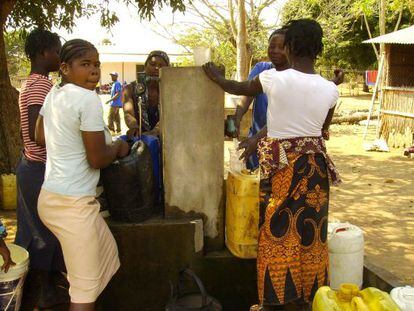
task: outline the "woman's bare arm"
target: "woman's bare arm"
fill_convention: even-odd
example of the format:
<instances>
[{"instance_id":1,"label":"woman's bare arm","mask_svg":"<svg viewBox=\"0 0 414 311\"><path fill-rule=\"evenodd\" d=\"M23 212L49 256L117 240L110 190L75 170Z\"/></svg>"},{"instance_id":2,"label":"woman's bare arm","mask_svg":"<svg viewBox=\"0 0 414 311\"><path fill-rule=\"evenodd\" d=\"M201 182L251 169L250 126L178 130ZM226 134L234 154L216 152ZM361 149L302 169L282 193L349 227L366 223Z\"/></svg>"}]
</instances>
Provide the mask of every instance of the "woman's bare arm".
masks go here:
<instances>
[{"instance_id":1,"label":"woman's bare arm","mask_svg":"<svg viewBox=\"0 0 414 311\"><path fill-rule=\"evenodd\" d=\"M89 165L93 168L98 169L104 168L113 162L116 158L120 158L124 157L128 154L129 150L129 145L124 141L120 140L114 141L111 145L107 145L105 139L105 135L103 131L90 132L88 131L82 131L82 137L86 152Z\"/></svg>"},{"instance_id":2,"label":"woman's bare arm","mask_svg":"<svg viewBox=\"0 0 414 311\"><path fill-rule=\"evenodd\" d=\"M35 141L37 145L44 147L46 146L45 140L44 129L43 120L43 116L39 115L36 121L36 124L34 136L34 141Z\"/></svg>"},{"instance_id":3,"label":"woman's bare arm","mask_svg":"<svg viewBox=\"0 0 414 311\"><path fill-rule=\"evenodd\" d=\"M225 92L236 95L255 96L264 92L263 91L258 75L255 79L242 82L232 80L228 80L223 77L222 72L214 63L206 63L203 67L206 74L210 79L221 87Z\"/></svg>"}]
</instances>

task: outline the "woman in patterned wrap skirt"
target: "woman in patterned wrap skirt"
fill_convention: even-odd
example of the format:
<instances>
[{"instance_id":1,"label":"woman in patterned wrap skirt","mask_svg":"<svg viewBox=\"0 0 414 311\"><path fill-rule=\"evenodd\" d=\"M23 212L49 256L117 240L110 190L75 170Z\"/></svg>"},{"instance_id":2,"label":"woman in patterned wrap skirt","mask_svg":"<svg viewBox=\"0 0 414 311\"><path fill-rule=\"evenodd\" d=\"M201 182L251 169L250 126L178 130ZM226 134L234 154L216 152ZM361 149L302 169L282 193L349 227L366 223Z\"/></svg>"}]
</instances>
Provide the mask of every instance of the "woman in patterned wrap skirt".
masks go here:
<instances>
[{"instance_id":1,"label":"woman in patterned wrap skirt","mask_svg":"<svg viewBox=\"0 0 414 311\"><path fill-rule=\"evenodd\" d=\"M327 130L331 121L338 96L337 85L315 73L314 66L317 57L322 50L322 30L319 24L312 20L303 19L292 21L286 26L285 49L291 68L281 72L272 69L262 72L256 79L244 82L226 80L215 65L210 63L203 66L208 77L223 88L226 92L238 95L254 96L259 93L264 93L268 96L267 127L241 144L246 148L243 156L248 156L258 146L261 175L261 215L257 264L258 282L258 296L263 310L289 310L292 305L294 310L307 309L317 289L328 283L328 266L327 229L330 185L339 183L340 179L332 162L327 154L322 132Z\"/></svg>"}]
</instances>

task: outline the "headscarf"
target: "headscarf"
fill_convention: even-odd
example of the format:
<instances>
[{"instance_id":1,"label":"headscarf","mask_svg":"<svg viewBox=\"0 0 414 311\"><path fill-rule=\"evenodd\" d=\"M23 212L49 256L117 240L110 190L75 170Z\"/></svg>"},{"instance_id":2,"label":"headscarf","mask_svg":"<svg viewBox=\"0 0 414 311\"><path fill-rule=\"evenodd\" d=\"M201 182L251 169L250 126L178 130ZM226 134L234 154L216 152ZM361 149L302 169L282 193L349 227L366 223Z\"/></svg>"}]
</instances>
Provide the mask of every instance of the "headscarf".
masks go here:
<instances>
[{"instance_id":1,"label":"headscarf","mask_svg":"<svg viewBox=\"0 0 414 311\"><path fill-rule=\"evenodd\" d=\"M155 50L150 52L145 62L145 66L146 66L148 62L152 57L157 56L161 58L166 62L167 66L170 66L170 61L168 55L164 51L156 50Z\"/></svg>"}]
</instances>

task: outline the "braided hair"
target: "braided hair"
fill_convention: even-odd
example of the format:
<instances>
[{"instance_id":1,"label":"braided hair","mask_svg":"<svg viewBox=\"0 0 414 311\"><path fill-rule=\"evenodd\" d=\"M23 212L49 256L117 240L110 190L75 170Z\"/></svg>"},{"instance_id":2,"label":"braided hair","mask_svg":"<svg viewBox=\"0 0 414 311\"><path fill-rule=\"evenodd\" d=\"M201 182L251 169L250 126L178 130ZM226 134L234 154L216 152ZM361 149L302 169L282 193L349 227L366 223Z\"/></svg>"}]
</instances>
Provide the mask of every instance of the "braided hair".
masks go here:
<instances>
[{"instance_id":1,"label":"braided hair","mask_svg":"<svg viewBox=\"0 0 414 311\"><path fill-rule=\"evenodd\" d=\"M269 37L268 41L270 42L274 36L279 35L285 35L287 30L285 27L281 27L283 28L279 28L273 31Z\"/></svg>"},{"instance_id":2,"label":"braided hair","mask_svg":"<svg viewBox=\"0 0 414 311\"><path fill-rule=\"evenodd\" d=\"M303 57L309 57L313 59L316 59L318 55L322 52L323 48L322 38L323 36L323 31L319 23L314 20L308 19L299 19L297 20L292 20L285 26L287 29L285 36L285 40L284 44L288 49L290 53L296 56Z\"/></svg>"},{"instance_id":3,"label":"braided hair","mask_svg":"<svg viewBox=\"0 0 414 311\"><path fill-rule=\"evenodd\" d=\"M61 62L67 63L71 63L74 59L79 58L83 56L89 51L93 50L97 52L97 50L95 46L91 43L85 40L79 39L74 39L66 42L62 47L60 55Z\"/></svg>"},{"instance_id":4,"label":"braided hair","mask_svg":"<svg viewBox=\"0 0 414 311\"><path fill-rule=\"evenodd\" d=\"M61 46L60 38L59 38L58 34L51 32L47 30L38 28L32 31L27 37L25 43L25 53L28 58L33 61L37 55L42 54L46 50Z\"/></svg>"}]
</instances>

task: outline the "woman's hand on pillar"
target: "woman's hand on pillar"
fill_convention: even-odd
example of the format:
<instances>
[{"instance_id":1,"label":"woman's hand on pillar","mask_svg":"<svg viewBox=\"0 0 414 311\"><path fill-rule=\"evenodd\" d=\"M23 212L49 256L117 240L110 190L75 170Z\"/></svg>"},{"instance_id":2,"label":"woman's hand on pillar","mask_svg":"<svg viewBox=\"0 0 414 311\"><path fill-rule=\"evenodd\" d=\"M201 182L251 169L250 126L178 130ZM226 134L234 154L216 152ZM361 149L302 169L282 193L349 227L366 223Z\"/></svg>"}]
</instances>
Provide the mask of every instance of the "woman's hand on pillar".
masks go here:
<instances>
[{"instance_id":1,"label":"woman's hand on pillar","mask_svg":"<svg viewBox=\"0 0 414 311\"><path fill-rule=\"evenodd\" d=\"M223 69L224 68L220 68L213 63L211 62L205 63L202 67L207 76L214 82L220 84L220 82L224 80Z\"/></svg>"}]
</instances>

